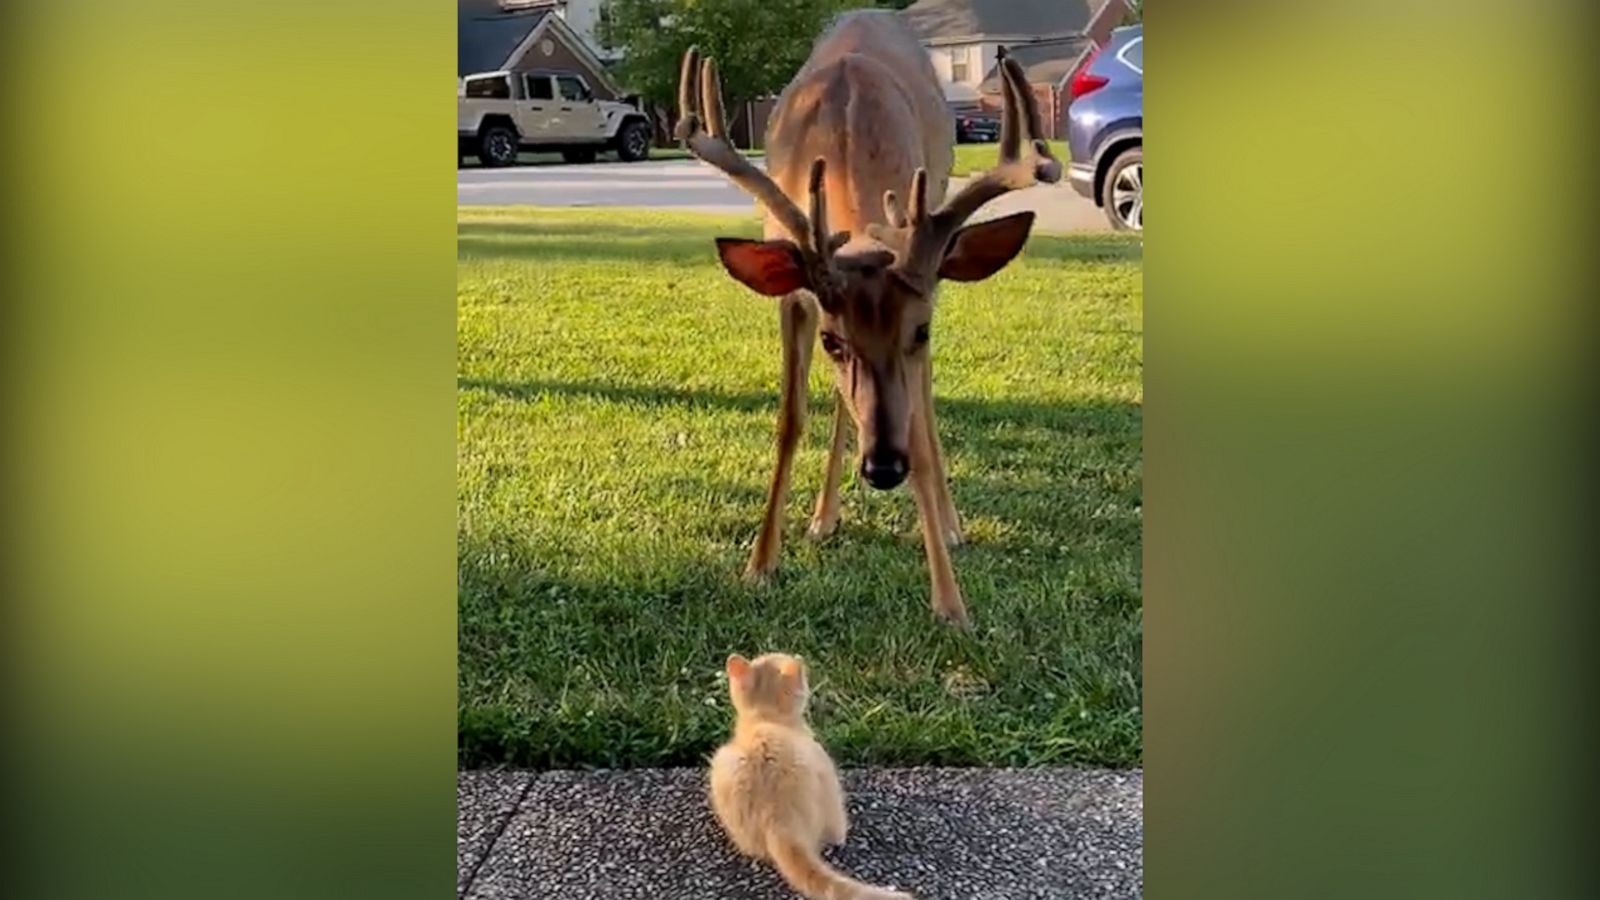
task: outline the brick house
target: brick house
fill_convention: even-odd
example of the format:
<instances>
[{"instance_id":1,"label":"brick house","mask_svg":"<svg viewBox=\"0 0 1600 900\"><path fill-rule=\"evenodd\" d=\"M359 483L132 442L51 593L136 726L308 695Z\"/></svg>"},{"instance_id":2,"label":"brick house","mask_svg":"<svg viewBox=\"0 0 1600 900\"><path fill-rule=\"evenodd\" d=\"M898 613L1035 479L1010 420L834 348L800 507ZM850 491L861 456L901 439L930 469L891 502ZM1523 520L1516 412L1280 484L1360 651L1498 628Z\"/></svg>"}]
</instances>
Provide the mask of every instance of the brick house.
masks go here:
<instances>
[{"instance_id":1,"label":"brick house","mask_svg":"<svg viewBox=\"0 0 1600 900\"><path fill-rule=\"evenodd\" d=\"M947 99L956 108L980 108L997 112L1002 106L1000 81L996 67L998 48L1003 45L1021 64L1038 101L1046 135L1064 136L1069 81L1088 57L1131 12L1127 0L918 0L899 13L927 49ZM740 147L760 147L776 98L768 97L746 102L730 110L730 137ZM578 4L551 0L500 0L501 4L527 10L569 9ZM670 111L656 111L658 142L668 142Z\"/></svg>"},{"instance_id":2,"label":"brick house","mask_svg":"<svg viewBox=\"0 0 1600 900\"><path fill-rule=\"evenodd\" d=\"M619 54L605 44L602 34L609 15L608 0L501 0L501 7L514 10L542 10L550 12L559 17L602 60L609 62L615 59Z\"/></svg>"},{"instance_id":3,"label":"brick house","mask_svg":"<svg viewBox=\"0 0 1600 900\"><path fill-rule=\"evenodd\" d=\"M599 99L621 99L622 92L598 54L564 18L566 4L532 3L523 0L458 0L458 78L478 72L508 70L557 69L581 74Z\"/></svg>"},{"instance_id":4,"label":"brick house","mask_svg":"<svg viewBox=\"0 0 1600 900\"><path fill-rule=\"evenodd\" d=\"M998 48L1003 45L1019 61L1038 101L1045 134L1064 136L1068 83L1085 60L1131 12L1126 0L919 0L901 12L926 48L952 105L998 111L1002 106L1001 83L996 66Z\"/></svg>"}]
</instances>

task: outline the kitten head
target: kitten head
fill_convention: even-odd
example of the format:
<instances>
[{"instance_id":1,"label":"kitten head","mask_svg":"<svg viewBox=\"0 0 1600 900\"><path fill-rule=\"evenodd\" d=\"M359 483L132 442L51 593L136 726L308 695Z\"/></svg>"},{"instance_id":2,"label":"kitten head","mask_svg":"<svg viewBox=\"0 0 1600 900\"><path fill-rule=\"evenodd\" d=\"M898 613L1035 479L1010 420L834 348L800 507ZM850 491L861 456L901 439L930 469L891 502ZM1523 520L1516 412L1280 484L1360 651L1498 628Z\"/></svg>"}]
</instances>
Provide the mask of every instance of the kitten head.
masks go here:
<instances>
[{"instance_id":1,"label":"kitten head","mask_svg":"<svg viewBox=\"0 0 1600 900\"><path fill-rule=\"evenodd\" d=\"M737 654L728 657L726 669L732 703L739 714L779 719L796 719L804 717L810 694L805 664L800 658L780 653L768 653L750 661Z\"/></svg>"}]
</instances>

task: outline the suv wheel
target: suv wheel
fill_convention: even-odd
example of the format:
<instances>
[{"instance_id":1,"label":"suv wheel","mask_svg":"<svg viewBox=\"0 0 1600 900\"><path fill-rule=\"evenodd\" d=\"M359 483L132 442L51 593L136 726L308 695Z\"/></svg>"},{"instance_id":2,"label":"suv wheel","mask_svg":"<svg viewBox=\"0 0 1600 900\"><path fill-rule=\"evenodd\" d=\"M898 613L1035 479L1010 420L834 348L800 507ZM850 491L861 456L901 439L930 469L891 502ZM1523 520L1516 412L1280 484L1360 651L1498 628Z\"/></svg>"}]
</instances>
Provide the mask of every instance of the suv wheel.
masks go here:
<instances>
[{"instance_id":1,"label":"suv wheel","mask_svg":"<svg viewBox=\"0 0 1600 900\"><path fill-rule=\"evenodd\" d=\"M1107 174L1102 190L1102 205L1113 228L1119 230L1142 231L1142 147L1136 147L1122 152L1114 161Z\"/></svg>"},{"instance_id":2,"label":"suv wheel","mask_svg":"<svg viewBox=\"0 0 1600 900\"><path fill-rule=\"evenodd\" d=\"M648 157L650 148L650 129L648 123L636 119L625 123L618 137L617 148L618 157L624 161L631 162L644 160Z\"/></svg>"},{"instance_id":3,"label":"suv wheel","mask_svg":"<svg viewBox=\"0 0 1600 900\"><path fill-rule=\"evenodd\" d=\"M577 164L591 163L595 161L596 157L596 151L592 148L582 148L562 151L563 160L568 163Z\"/></svg>"},{"instance_id":4,"label":"suv wheel","mask_svg":"<svg viewBox=\"0 0 1600 900\"><path fill-rule=\"evenodd\" d=\"M501 167L513 165L517 159L519 142L515 131L507 125L492 125L483 129L480 133L478 156L481 163L486 166Z\"/></svg>"}]
</instances>

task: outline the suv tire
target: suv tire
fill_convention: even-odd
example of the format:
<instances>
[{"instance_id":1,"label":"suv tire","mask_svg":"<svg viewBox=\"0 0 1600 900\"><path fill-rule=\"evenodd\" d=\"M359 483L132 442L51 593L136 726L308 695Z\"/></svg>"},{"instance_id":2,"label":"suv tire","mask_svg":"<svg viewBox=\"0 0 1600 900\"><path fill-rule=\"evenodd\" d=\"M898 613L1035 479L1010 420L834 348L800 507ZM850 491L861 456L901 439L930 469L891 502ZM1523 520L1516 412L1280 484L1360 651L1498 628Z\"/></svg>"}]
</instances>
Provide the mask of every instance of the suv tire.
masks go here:
<instances>
[{"instance_id":1,"label":"suv tire","mask_svg":"<svg viewBox=\"0 0 1600 900\"><path fill-rule=\"evenodd\" d=\"M1117 230L1142 232L1142 146L1126 149L1116 157L1106 174L1101 191L1101 204L1112 227Z\"/></svg>"},{"instance_id":2,"label":"suv tire","mask_svg":"<svg viewBox=\"0 0 1600 900\"><path fill-rule=\"evenodd\" d=\"M651 138L649 125L645 121L634 119L624 124L617 138L616 151L618 156L622 161L633 162L645 160L649 155Z\"/></svg>"},{"instance_id":3,"label":"suv tire","mask_svg":"<svg viewBox=\"0 0 1600 900\"><path fill-rule=\"evenodd\" d=\"M486 126L480 130L477 155L482 165L490 167L503 167L513 165L517 161L519 139L515 131L509 125L497 124Z\"/></svg>"}]
</instances>

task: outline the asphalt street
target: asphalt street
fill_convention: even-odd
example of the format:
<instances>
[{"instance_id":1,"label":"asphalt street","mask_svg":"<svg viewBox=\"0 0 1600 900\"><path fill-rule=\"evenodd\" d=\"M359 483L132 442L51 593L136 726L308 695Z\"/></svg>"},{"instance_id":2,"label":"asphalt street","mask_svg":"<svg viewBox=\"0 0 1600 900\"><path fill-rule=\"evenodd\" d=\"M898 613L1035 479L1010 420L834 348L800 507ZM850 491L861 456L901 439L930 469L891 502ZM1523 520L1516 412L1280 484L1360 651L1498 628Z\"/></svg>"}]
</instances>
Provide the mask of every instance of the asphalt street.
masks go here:
<instances>
[{"instance_id":1,"label":"asphalt street","mask_svg":"<svg viewBox=\"0 0 1600 900\"><path fill-rule=\"evenodd\" d=\"M458 205L528 205L554 207L632 207L731 214L754 214L754 202L712 167L696 160L671 160L634 163L559 164L500 168L463 168L458 171ZM974 222L1031 208L1037 213L1036 228L1042 232L1109 231L1104 214L1092 202L1085 200L1064 182L1053 185L1040 185L999 198L981 210ZM952 180L951 191L959 187L961 180Z\"/></svg>"}]
</instances>

